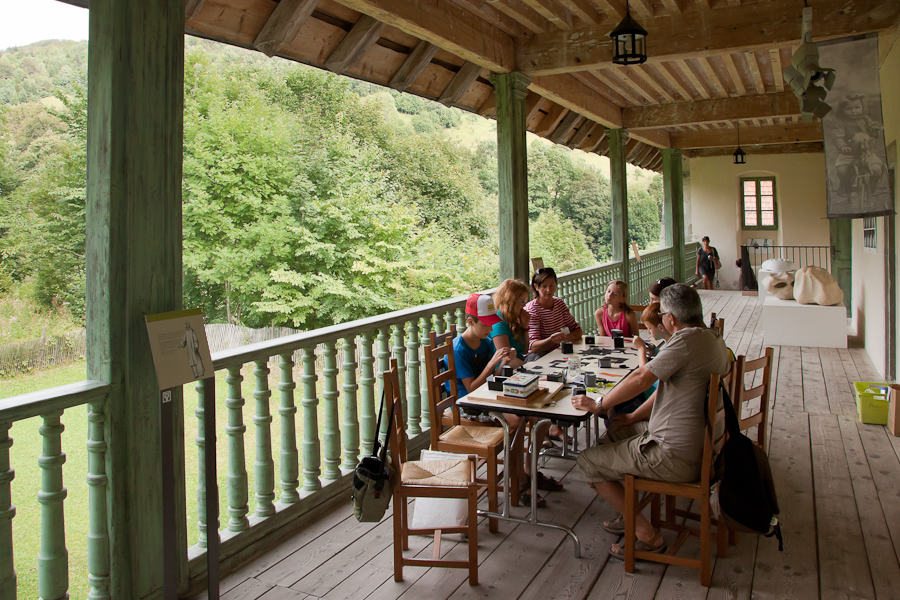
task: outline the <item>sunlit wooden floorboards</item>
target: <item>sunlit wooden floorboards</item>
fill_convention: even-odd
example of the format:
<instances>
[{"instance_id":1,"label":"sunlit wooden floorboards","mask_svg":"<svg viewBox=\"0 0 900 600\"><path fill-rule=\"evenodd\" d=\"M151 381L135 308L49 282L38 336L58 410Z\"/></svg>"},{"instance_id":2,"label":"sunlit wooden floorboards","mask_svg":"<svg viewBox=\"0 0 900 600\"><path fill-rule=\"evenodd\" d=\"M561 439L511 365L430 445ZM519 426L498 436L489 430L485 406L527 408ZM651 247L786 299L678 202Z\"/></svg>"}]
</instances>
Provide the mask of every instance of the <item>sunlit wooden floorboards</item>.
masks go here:
<instances>
[{"instance_id":1,"label":"sunlit wooden floorboards","mask_svg":"<svg viewBox=\"0 0 900 600\"><path fill-rule=\"evenodd\" d=\"M359 600L496 598L511 599L731 599L900 598L900 442L883 427L858 423L852 381L879 379L863 349L841 350L783 346L775 348L775 397L771 426L770 456L780 501L786 550L779 554L776 540L742 534L726 558L716 560L711 588L700 587L697 570L641 564L635 574L625 574L622 563L608 558L607 549L617 540L598 526L615 513L584 484L570 461L551 460L543 471L565 481L565 491L547 494L548 506L540 516L574 527L582 541L584 558L574 559L571 542L562 532L501 522L497 535L480 528L480 586L470 587L461 570L406 568L404 583L393 582L390 514L381 524L360 525L353 518L348 504L297 532L296 536L222 580L223 599L266 600L330 598ZM753 358L763 354L762 314L755 297L743 297L737 292L702 292L705 311L725 319L726 341L735 352ZM413 539L411 548L430 554L424 538ZM444 543L444 552L462 555L466 548ZM699 553L699 545L693 542L683 550Z\"/></svg>"}]
</instances>

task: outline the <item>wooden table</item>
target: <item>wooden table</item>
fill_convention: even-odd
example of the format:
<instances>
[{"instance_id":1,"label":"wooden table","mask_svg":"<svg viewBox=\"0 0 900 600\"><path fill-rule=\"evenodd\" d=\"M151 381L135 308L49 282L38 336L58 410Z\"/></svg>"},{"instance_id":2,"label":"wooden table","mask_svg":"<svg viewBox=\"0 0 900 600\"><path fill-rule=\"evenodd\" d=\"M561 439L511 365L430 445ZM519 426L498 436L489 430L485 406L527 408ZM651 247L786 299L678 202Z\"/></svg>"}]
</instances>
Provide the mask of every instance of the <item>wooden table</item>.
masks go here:
<instances>
[{"instance_id":1,"label":"wooden table","mask_svg":"<svg viewBox=\"0 0 900 600\"><path fill-rule=\"evenodd\" d=\"M504 431L504 456L508 458L512 446L509 426L503 414L512 414L523 417L515 433L516 437L524 435L524 424L527 418L538 418L539 422L532 427L531 478L531 509L528 518L513 517L510 512L510 468L504 468L504 500L501 513L479 511L482 515L503 520L564 530L573 540L576 557L581 558L581 545L574 531L570 528L556 523L539 521L537 517L537 461L539 452L535 442L539 438L538 431L553 422L565 425L589 424L592 413L575 408L572 404L572 381L578 377L577 373L566 374L567 384L545 407L519 406L496 401L498 392L489 390L486 383L456 402L459 406L468 410L487 412L501 423ZM595 345L575 344L571 355L564 355L560 349L551 352L535 362L527 363L524 369L544 376L565 369L566 359L573 356L581 359L583 368L614 384L619 382L638 365L637 351L628 344L625 349L615 350L611 338L597 337ZM606 356L616 361L612 368L601 368L598 361ZM599 387L597 392L588 392L588 397L598 398L609 388ZM567 447L564 443L564 456Z\"/></svg>"}]
</instances>

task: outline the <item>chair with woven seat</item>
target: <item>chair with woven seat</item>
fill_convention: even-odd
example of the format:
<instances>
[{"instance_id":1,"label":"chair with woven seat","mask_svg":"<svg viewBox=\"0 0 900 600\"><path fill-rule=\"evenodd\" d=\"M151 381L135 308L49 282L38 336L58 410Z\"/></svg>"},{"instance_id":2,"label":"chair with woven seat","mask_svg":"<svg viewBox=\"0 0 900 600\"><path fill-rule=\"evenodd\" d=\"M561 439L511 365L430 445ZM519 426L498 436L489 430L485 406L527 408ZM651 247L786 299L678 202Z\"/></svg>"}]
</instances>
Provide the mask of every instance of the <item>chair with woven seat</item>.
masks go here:
<instances>
[{"instance_id":1,"label":"chair with woven seat","mask_svg":"<svg viewBox=\"0 0 900 600\"><path fill-rule=\"evenodd\" d=\"M403 582L403 566L418 566L468 569L469 585L478 585L478 556L477 515L478 485L475 478L476 458L417 461L407 461L407 440L403 415L400 385L396 359L391 359L391 371L384 373L385 397L391 404L390 439L391 461L394 472L391 477L393 508L394 580ZM448 525L437 528L419 528L413 529L409 528L408 498L452 498L466 500L468 523L463 526ZM468 555L466 560L441 559L440 542L442 533L468 534ZM431 558L408 558L403 555L404 550L409 550L409 534L434 534L434 550Z\"/></svg>"},{"instance_id":2,"label":"chair with woven seat","mask_svg":"<svg viewBox=\"0 0 900 600\"><path fill-rule=\"evenodd\" d=\"M720 375L714 374L710 377L708 404L709 419L705 432L700 481L695 482L675 483L643 478L629 474L625 475L625 570L629 573L634 572L636 559L645 560L699 569L702 586L710 587L711 577L712 526L716 524L711 513L710 494L715 458L725 441L724 410L718 410L720 382ZM678 537L664 554L636 550L635 520L637 515L649 502L651 506L651 522L655 528L669 529L678 532ZM691 534L700 537L700 559L675 556L679 549ZM699 514L675 508L676 497L687 498L700 503ZM719 556L724 556L727 545L727 528L717 526L717 547ZM666 513L664 521L660 515L660 497L666 495ZM699 527L676 521L682 517L688 520L699 520ZM648 493L639 501L641 491Z\"/></svg>"},{"instance_id":3,"label":"chair with woven seat","mask_svg":"<svg viewBox=\"0 0 900 600\"><path fill-rule=\"evenodd\" d=\"M732 382L733 387L731 393L736 413L739 419L740 430L745 431L757 425L756 443L767 453L767 426L769 407L769 393L771 381L773 357L774 353L772 347L767 347L763 357L748 361L745 355L738 356L734 368ZM743 413L744 405L759 397L759 408L753 413L744 418ZM752 374L755 380L758 371L762 371L760 381L755 387L745 388L746 375Z\"/></svg>"},{"instance_id":4,"label":"chair with woven seat","mask_svg":"<svg viewBox=\"0 0 900 600\"><path fill-rule=\"evenodd\" d=\"M430 343L424 347L429 414L431 425L431 449L440 451L476 455L486 463L485 479L479 479L478 483L487 486L488 509L495 514L498 510L499 474L500 454L503 450L504 433L502 428L470 421L463 425L456 402L459 396L452 340L447 334L440 336L431 331ZM497 518L489 520L489 531L498 532ZM444 393L449 387L449 394Z\"/></svg>"}]
</instances>

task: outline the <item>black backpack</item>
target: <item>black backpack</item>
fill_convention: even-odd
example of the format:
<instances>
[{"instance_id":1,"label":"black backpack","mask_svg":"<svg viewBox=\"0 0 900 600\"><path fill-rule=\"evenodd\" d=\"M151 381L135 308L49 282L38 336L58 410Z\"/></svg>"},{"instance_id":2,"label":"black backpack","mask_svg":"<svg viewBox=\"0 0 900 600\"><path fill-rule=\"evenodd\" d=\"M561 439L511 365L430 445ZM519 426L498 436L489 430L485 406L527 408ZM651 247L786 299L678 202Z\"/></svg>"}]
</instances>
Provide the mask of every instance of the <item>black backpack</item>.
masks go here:
<instances>
[{"instance_id":1,"label":"black backpack","mask_svg":"<svg viewBox=\"0 0 900 600\"><path fill-rule=\"evenodd\" d=\"M783 551L783 537L777 517L779 510L772 474L766 453L741 432L738 419L726 388L720 384L724 399L725 418L728 436L716 461L716 482L713 486L710 499L714 513L732 531L762 534L768 537L777 537L779 544L779 551Z\"/></svg>"}]
</instances>

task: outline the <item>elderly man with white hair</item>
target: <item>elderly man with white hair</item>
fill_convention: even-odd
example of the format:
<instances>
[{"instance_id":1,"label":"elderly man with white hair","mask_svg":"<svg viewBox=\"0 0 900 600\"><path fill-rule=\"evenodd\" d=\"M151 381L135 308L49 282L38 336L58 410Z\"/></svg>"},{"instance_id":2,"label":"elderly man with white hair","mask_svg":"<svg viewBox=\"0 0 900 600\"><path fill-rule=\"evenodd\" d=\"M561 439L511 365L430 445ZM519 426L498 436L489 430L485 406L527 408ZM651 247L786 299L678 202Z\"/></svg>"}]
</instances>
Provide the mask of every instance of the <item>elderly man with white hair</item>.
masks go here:
<instances>
[{"instance_id":1,"label":"elderly man with white hair","mask_svg":"<svg viewBox=\"0 0 900 600\"><path fill-rule=\"evenodd\" d=\"M656 357L635 371L603 397L596 400L583 396L573 397L573 405L596 414L625 402L659 382L654 403L646 402L638 411L649 412L649 421L641 420L619 428L612 421L605 442L581 452L577 462L588 483L621 514L624 509L624 476L629 473L643 477L672 482L699 481L706 423L704 415L704 407L710 376L714 373L725 375L731 366L728 350L720 334L704 326L701 299L695 290L683 284L675 284L665 288L660 295L663 325L674 335ZM645 551L665 552L666 546L659 532L641 515L636 516L637 549ZM607 531L617 534L625 533L622 516L602 525ZM609 551L612 556L624 559L624 547L616 543Z\"/></svg>"}]
</instances>

